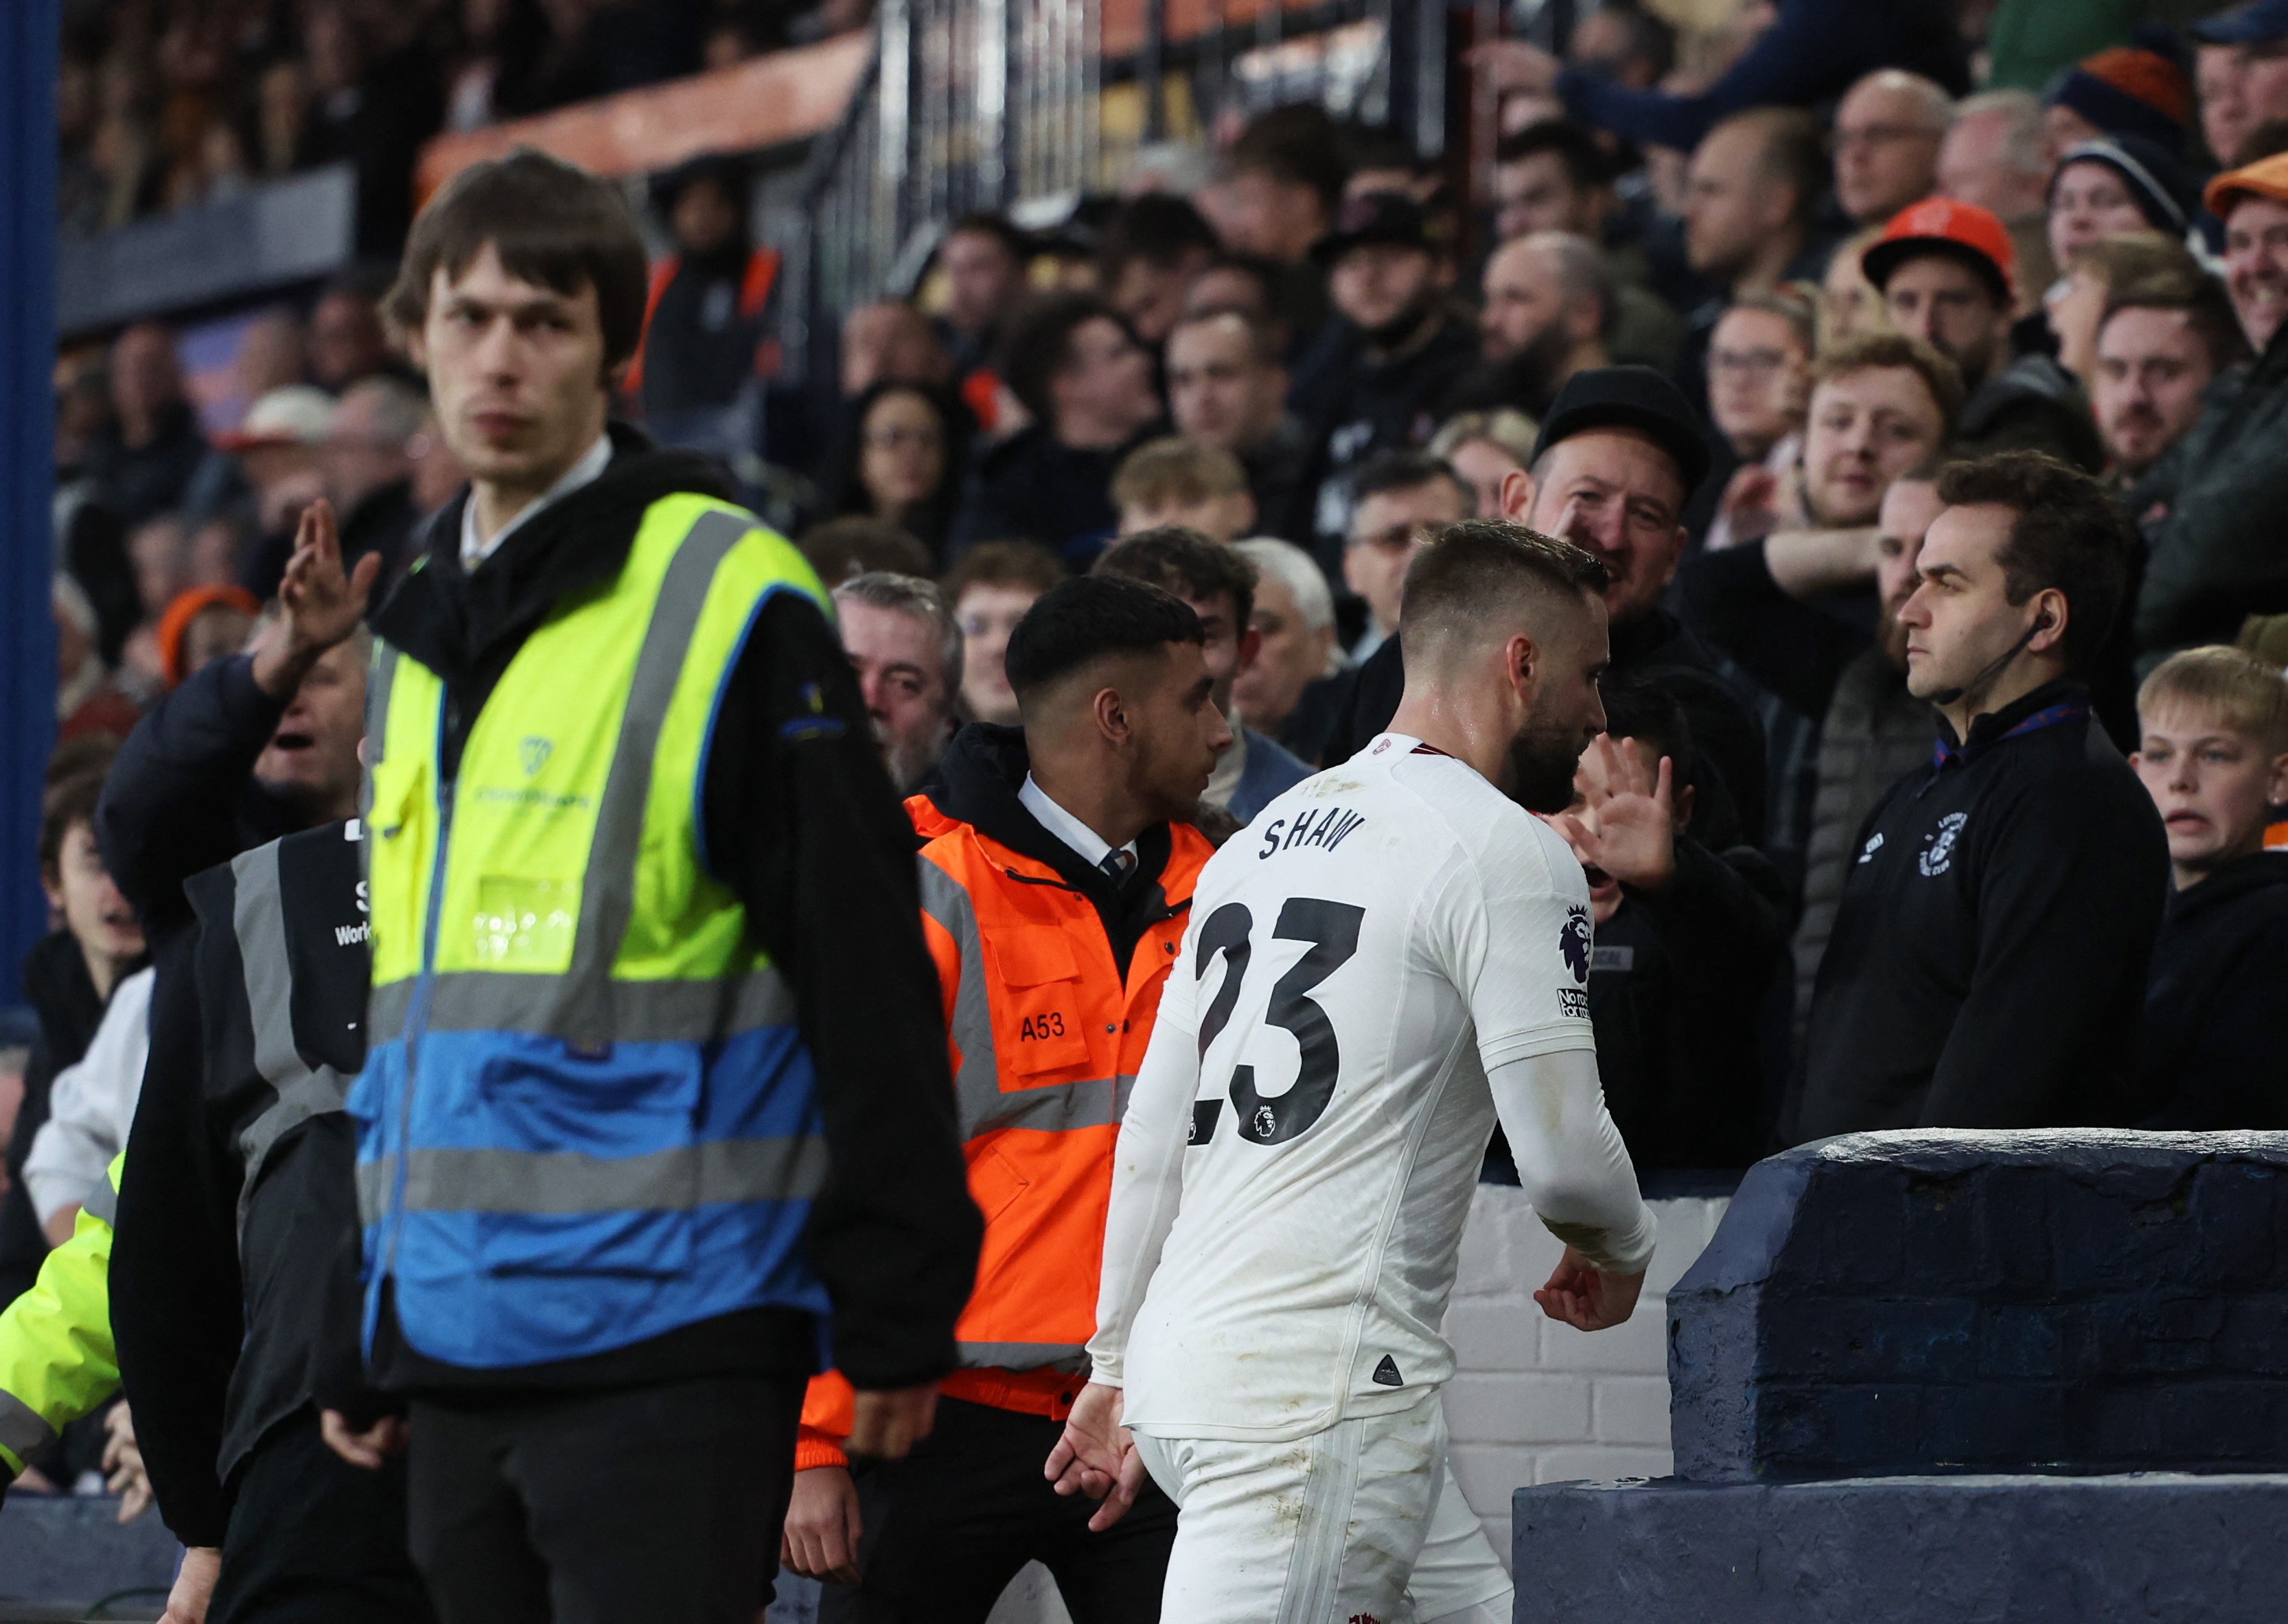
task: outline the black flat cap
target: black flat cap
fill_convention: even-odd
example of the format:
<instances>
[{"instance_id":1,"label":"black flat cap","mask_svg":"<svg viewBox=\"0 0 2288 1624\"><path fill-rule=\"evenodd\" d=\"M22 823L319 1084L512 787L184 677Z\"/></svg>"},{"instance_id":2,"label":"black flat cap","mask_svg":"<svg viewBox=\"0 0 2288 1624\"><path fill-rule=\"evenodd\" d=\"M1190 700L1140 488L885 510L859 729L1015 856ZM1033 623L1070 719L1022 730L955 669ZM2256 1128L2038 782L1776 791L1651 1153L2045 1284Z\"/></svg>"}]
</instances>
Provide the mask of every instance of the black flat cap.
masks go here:
<instances>
[{"instance_id":1,"label":"black flat cap","mask_svg":"<svg viewBox=\"0 0 2288 1624\"><path fill-rule=\"evenodd\" d=\"M1710 455L1698 415L1677 385L1661 372L1644 365L1619 365L1578 371L1565 383L1544 418L1534 450L1535 461L1563 440L1588 430L1615 426L1632 428L1648 435L1675 461L1688 499L1709 472Z\"/></svg>"}]
</instances>

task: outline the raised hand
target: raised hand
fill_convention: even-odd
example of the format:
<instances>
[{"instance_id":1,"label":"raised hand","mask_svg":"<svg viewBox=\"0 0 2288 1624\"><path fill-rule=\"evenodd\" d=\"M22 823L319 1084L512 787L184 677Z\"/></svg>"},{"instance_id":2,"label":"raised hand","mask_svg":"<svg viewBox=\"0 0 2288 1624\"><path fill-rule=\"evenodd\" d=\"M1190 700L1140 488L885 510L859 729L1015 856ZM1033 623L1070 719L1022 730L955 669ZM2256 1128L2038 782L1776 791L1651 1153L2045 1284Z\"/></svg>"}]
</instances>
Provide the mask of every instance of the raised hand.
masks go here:
<instances>
[{"instance_id":1,"label":"raised hand","mask_svg":"<svg viewBox=\"0 0 2288 1624\"><path fill-rule=\"evenodd\" d=\"M1674 873L1674 817L1672 759L1661 757L1656 772L1648 772L1637 752L1601 733L1582 755L1575 782L1583 798L1579 809L1557 814L1549 820L1585 864L1601 869L1622 883L1649 891L1662 890Z\"/></svg>"},{"instance_id":2,"label":"raised hand","mask_svg":"<svg viewBox=\"0 0 2288 1624\"><path fill-rule=\"evenodd\" d=\"M275 698L289 698L317 660L353 634L365 613L382 564L377 553L361 558L353 570L345 572L335 517L330 503L321 498L304 509L298 527L294 551L287 564L278 592L280 616L266 633L255 654L253 673L257 684Z\"/></svg>"}]
</instances>

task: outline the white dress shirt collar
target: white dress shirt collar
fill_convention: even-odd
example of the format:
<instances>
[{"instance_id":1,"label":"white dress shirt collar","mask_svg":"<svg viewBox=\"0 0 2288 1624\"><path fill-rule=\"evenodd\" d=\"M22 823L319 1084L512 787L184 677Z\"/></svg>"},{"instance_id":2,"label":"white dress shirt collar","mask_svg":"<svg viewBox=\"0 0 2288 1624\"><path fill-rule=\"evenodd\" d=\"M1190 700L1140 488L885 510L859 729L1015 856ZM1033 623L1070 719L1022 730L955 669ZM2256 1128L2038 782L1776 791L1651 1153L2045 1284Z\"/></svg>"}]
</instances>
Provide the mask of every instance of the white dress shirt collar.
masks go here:
<instances>
[{"instance_id":1,"label":"white dress shirt collar","mask_svg":"<svg viewBox=\"0 0 2288 1624\"><path fill-rule=\"evenodd\" d=\"M605 471L613 453L608 433L600 436L589 450L535 501L521 510L489 538L480 539L476 527L476 497L473 489L464 505L459 549L461 565L465 571L473 571L520 527L554 503L600 477Z\"/></svg>"},{"instance_id":2,"label":"white dress shirt collar","mask_svg":"<svg viewBox=\"0 0 2288 1624\"><path fill-rule=\"evenodd\" d=\"M1029 772L1019 792L1019 801L1045 829L1076 852L1092 867L1100 867L1113 848L1086 824L1053 801ZM1132 840L1119 849L1129 854L1132 872L1137 853L1137 844Z\"/></svg>"}]
</instances>

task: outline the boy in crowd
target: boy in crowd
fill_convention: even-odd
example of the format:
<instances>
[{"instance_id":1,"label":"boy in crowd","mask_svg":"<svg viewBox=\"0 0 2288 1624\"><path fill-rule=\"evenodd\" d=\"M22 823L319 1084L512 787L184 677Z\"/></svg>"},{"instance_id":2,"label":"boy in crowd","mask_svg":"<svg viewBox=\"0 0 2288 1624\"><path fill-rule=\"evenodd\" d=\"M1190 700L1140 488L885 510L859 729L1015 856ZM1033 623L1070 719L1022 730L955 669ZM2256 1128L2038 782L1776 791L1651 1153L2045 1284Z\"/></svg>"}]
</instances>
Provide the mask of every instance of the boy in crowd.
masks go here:
<instances>
[{"instance_id":1,"label":"boy in crowd","mask_svg":"<svg viewBox=\"0 0 2288 1624\"><path fill-rule=\"evenodd\" d=\"M2274 808L2288 802L2288 677L2241 650L2213 646L2181 652L2157 666L2138 692L2141 743L2132 762L2164 819L2175 886L2154 952L2142 1042L2143 1127L2196 1130L2288 1128L2288 853L2264 851L2264 832Z\"/></svg>"},{"instance_id":2,"label":"boy in crowd","mask_svg":"<svg viewBox=\"0 0 2288 1624\"><path fill-rule=\"evenodd\" d=\"M1178 526L1203 534L1217 543L1228 543L1251 533L1257 511L1243 466L1232 452L1198 440L1172 435L1148 442L1124 458L1113 478L1110 493L1118 514L1118 534L1124 537L1162 527Z\"/></svg>"}]
</instances>

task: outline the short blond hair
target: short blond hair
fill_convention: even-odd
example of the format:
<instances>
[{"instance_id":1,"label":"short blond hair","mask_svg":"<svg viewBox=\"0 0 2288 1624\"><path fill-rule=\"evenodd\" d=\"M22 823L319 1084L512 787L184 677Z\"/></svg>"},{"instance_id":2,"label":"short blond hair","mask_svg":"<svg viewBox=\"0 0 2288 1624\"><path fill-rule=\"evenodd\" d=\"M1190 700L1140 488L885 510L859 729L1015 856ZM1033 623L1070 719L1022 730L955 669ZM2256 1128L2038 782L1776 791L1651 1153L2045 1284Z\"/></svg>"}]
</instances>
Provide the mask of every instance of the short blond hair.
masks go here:
<instances>
[{"instance_id":1,"label":"short blond hair","mask_svg":"<svg viewBox=\"0 0 2288 1624\"><path fill-rule=\"evenodd\" d=\"M1124 511L1164 511L1172 508L1188 508L1249 491L1246 471L1236 456L1227 450L1196 440L1172 435L1149 441L1124 457L1111 482L1110 494L1116 506Z\"/></svg>"},{"instance_id":2,"label":"short blond hair","mask_svg":"<svg viewBox=\"0 0 2288 1624\"><path fill-rule=\"evenodd\" d=\"M2267 755L2288 754L2288 674L2243 650L2225 646L2207 646L2183 650L2165 660L2141 683L2136 698L2141 720L2171 709L2184 709L2226 729L2252 738Z\"/></svg>"}]
</instances>

